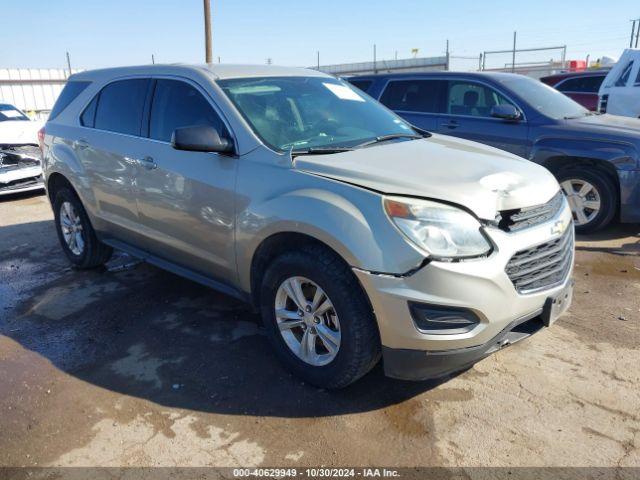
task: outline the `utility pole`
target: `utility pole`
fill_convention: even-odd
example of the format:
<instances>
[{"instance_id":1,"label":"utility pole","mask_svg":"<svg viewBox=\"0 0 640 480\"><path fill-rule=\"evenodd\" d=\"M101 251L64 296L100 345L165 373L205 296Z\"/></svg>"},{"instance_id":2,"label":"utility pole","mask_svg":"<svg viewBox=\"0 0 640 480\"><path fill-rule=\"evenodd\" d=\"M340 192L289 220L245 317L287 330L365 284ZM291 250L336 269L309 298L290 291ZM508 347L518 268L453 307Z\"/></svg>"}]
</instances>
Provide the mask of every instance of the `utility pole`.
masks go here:
<instances>
[{"instance_id":1,"label":"utility pole","mask_svg":"<svg viewBox=\"0 0 640 480\"><path fill-rule=\"evenodd\" d=\"M210 0L204 0L204 9L205 43L205 60L207 64L212 63L212 48L211 27L211 23Z\"/></svg>"},{"instance_id":2,"label":"utility pole","mask_svg":"<svg viewBox=\"0 0 640 480\"><path fill-rule=\"evenodd\" d=\"M373 68L374 74L377 74L376 57L376 44L374 44L373 47Z\"/></svg>"},{"instance_id":3,"label":"utility pole","mask_svg":"<svg viewBox=\"0 0 640 480\"><path fill-rule=\"evenodd\" d=\"M448 71L450 70L450 58L449 45L449 41L447 38L446 43L446 59L445 70Z\"/></svg>"},{"instance_id":4,"label":"utility pole","mask_svg":"<svg viewBox=\"0 0 640 480\"><path fill-rule=\"evenodd\" d=\"M70 58L69 52L67 50L66 55L67 63L69 75L70 77L72 74L72 72Z\"/></svg>"},{"instance_id":5,"label":"utility pole","mask_svg":"<svg viewBox=\"0 0 640 480\"><path fill-rule=\"evenodd\" d=\"M513 44L512 63L512 73L515 72L516 49L516 47L517 32L515 31L514 30L513 40Z\"/></svg>"}]
</instances>

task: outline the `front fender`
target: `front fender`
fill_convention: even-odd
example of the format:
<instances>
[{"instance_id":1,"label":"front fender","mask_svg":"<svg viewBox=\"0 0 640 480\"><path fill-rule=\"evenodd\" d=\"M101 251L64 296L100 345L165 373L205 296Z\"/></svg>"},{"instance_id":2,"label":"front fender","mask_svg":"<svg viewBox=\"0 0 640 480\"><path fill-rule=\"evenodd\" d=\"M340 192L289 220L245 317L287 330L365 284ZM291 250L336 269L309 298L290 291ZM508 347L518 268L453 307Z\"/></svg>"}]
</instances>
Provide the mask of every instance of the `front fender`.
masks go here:
<instances>
[{"instance_id":1,"label":"front fender","mask_svg":"<svg viewBox=\"0 0 640 480\"><path fill-rule=\"evenodd\" d=\"M546 137L537 140L533 145L529 159L544 166L549 166L553 160L559 157L572 157L604 161L613 165L616 170L633 170L639 168L639 153L633 144L620 141L610 141L583 139L571 139L556 137Z\"/></svg>"},{"instance_id":2,"label":"front fender","mask_svg":"<svg viewBox=\"0 0 640 480\"><path fill-rule=\"evenodd\" d=\"M236 238L239 281L243 290L250 291L250 278L253 255L263 241L275 234L290 232L305 234L322 242L334 250L351 266L378 272L402 274L418 266L424 260L424 255L406 241L387 218L382 205L382 198L379 194L317 177L302 175L299 179L315 182L326 182L328 188L300 188L251 205L238 216Z\"/></svg>"}]
</instances>

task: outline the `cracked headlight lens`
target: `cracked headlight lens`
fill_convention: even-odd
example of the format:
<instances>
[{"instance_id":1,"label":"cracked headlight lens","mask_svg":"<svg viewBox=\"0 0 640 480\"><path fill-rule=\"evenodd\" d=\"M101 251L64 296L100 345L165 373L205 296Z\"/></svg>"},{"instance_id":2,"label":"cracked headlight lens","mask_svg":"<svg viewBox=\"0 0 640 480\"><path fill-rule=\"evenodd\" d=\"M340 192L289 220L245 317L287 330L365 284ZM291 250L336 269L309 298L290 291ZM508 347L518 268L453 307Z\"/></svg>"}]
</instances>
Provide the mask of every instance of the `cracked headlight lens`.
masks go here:
<instances>
[{"instance_id":1,"label":"cracked headlight lens","mask_svg":"<svg viewBox=\"0 0 640 480\"><path fill-rule=\"evenodd\" d=\"M480 256L490 253L491 245L481 231L481 225L478 220L464 210L446 204L425 200L397 197L388 197L383 200L386 213L399 230L421 249L425 251L430 257L447 260Z\"/></svg>"}]
</instances>

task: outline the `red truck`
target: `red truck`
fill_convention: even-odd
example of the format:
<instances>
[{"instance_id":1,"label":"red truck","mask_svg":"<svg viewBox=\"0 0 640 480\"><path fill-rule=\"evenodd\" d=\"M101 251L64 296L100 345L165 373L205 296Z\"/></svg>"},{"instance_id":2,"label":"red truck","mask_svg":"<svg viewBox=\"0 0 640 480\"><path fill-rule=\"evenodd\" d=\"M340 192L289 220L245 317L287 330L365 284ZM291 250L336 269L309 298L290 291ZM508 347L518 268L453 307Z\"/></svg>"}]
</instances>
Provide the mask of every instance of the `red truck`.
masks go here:
<instances>
[{"instance_id":1,"label":"red truck","mask_svg":"<svg viewBox=\"0 0 640 480\"><path fill-rule=\"evenodd\" d=\"M567 72L552 75L539 79L544 83L556 89L591 111L598 111L598 92L601 85L609 70L598 70L575 72Z\"/></svg>"}]
</instances>

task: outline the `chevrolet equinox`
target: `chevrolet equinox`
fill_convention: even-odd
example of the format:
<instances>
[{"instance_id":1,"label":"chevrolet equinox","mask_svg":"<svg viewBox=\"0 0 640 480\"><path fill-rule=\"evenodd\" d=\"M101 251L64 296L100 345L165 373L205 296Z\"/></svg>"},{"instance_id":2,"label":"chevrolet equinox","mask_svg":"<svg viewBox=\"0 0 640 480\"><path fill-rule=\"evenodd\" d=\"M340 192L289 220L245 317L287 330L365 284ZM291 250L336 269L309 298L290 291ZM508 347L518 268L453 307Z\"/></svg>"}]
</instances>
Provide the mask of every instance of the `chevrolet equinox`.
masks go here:
<instances>
[{"instance_id":1,"label":"chevrolet equinox","mask_svg":"<svg viewBox=\"0 0 640 480\"><path fill-rule=\"evenodd\" d=\"M546 169L506 152L476 143L418 130L356 88L318 71L268 66L211 66L156 65L81 72L70 77L41 135L45 180L62 249L72 264L83 270L107 263L114 248L251 303L259 311L276 354L286 366L309 383L328 388L344 387L367 373L382 358L387 376L416 380L439 377L470 367L476 361L553 323L571 303L574 232L571 212L556 180Z\"/></svg>"}]
</instances>

